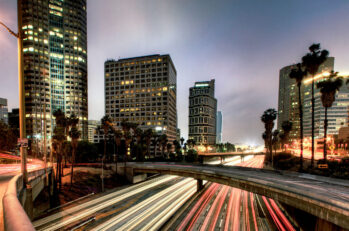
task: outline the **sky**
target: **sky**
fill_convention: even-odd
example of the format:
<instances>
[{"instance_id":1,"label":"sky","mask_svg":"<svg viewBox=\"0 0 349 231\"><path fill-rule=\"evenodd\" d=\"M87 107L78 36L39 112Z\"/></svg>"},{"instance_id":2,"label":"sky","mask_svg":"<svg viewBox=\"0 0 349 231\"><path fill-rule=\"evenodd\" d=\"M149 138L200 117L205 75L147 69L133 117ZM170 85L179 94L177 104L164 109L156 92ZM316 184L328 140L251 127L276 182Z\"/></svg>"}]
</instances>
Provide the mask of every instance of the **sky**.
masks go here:
<instances>
[{"instance_id":1,"label":"sky","mask_svg":"<svg viewBox=\"0 0 349 231\"><path fill-rule=\"evenodd\" d=\"M331 56L335 56L335 71L349 71L349 13L349 0L343 0L227 0L87 0L88 56L88 93L89 119L101 119L104 114L104 62L111 57L115 59L155 54L170 54L177 71L177 102L178 126L181 130L181 136L188 138L188 101L189 89L195 82L216 79L216 89L215 96L218 101L218 109L223 113L223 141L255 145L263 143L261 136L264 129L260 117L267 108L277 108L279 76L279 71L282 67L299 62L312 42L321 43L322 48L329 50ZM17 41L4 29L0 27L0 97L8 99L9 109L18 107ZM15 30L17 25L16 0L0 0L0 20Z\"/></svg>"}]
</instances>

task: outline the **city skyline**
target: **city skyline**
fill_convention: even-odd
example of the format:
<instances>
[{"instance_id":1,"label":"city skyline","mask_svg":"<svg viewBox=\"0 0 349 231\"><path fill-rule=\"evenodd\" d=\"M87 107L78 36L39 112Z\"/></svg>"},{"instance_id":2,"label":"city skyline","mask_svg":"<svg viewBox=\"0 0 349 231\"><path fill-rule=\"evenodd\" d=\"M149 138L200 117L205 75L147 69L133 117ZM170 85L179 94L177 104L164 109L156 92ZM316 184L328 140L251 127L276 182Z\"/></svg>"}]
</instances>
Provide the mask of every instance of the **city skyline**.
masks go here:
<instances>
[{"instance_id":1,"label":"city skyline","mask_svg":"<svg viewBox=\"0 0 349 231\"><path fill-rule=\"evenodd\" d=\"M206 1L200 5L197 0L186 4L165 1L147 5L138 1L118 2L105 1L104 5L92 1L87 3L88 27L88 53L91 54L88 60L89 66L89 85L94 87L89 89L89 119L99 119L104 115L103 62L109 58L121 58L161 53L169 53L176 64L178 84L177 89L178 101L178 126L185 138L188 133L188 89L195 81L216 78L218 107L224 114L227 122L223 131L224 141L239 143L262 143L261 135L263 128L259 118L265 108L277 107L278 72L281 67L301 61L298 58L305 54L309 45L314 42L320 42L323 48L330 50L330 55L336 58L335 71L347 71L348 58L345 54L349 49L344 40L349 34L345 24L348 17L345 13L349 8L349 3L344 1L336 1L337 5L318 0L316 6L308 2L299 7L300 1L295 1L284 4L273 1L269 4L254 2L255 7L249 8L252 2L235 4L222 1L213 5ZM9 99L8 105L9 110L18 106L17 79L17 42L1 29L0 39L4 45L0 47L2 72L0 89L2 93L0 97ZM0 18L16 31L16 1L11 1L0 2ZM155 9L161 12L156 17L151 15ZM112 23L113 27L100 25ZM260 27L264 30L261 35ZM297 34L302 33L301 39Z\"/></svg>"}]
</instances>

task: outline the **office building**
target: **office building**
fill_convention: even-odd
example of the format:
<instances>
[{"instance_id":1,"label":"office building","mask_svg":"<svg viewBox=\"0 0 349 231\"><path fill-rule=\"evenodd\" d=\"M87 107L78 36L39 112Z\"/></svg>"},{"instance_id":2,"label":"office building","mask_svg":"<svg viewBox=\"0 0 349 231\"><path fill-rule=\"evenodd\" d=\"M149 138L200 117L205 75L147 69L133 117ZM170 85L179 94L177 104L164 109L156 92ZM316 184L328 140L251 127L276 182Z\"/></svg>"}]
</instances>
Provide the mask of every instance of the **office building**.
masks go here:
<instances>
[{"instance_id":1,"label":"office building","mask_svg":"<svg viewBox=\"0 0 349 231\"><path fill-rule=\"evenodd\" d=\"M97 127L101 125L101 122L98 120L88 120L88 141L92 143L94 142L94 137L97 131Z\"/></svg>"},{"instance_id":2,"label":"office building","mask_svg":"<svg viewBox=\"0 0 349 231\"><path fill-rule=\"evenodd\" d=\"M289 142L292 142L300 138L300 133L299 110L298 104L299 102L298 92L298 88L295 80L290 78L289 75L292 69L296 68L296 65L290 65L281 69L279 73L279 85L278 108L278 113L277 128L280 132L282 129L282 123L285 121L289 121L293 123L292 129L289 135ZM301 88L301 98L303 98L303 93L303 88Z\"/></svg>"},{"instance_id":3,"label":"office building","mask_svg":"<svg viewBox=\"0 0 349 231\"><path fill-rule=\"evenodd\" d=\"M123 120L139 124L139 128L146 129L150 128L161 134L166 134L170 143L176 139L177 129L176 91L176 69L169 55L151 55L146 56L113 60L107 60L105 64L105 115L110 117L115 125L120 127Z\"/></svg>"},{"instance_id":4,"label":"office building","mask_svg":"<svg viewBox=\"0 0 349 231\"><path fill-rule=\"evenodd\" d=\"M300 128L299 123L298 94L298 89L295 80L289 78L289 73L296 65L292 65L282 68L280 71L279 90L278 113L278 120L277 127L281 130L282 121L290 120L293 124L293 128L290 134L290 142L296 141L300 137L299 132ZM348 125L349 103L349 91L345 83L336 95L336 100L331 108L328 109L328 119L329 123L328 130L328 134L331 135L338 134L339 128L344 127ZM315 123L314 130L315 134L315 138L323 138L324 113L325 109L322 105L320 90L316 88L316 83L327 77L329 72L334 69L334 57L330 57L319 67L319 71L315 78L315 86L314 90L315 102L315 109L314 113ZM311 142L312 116L311 98L312 78L311 76L307 76L302 82L301 93L301 100L303 107L303 127L305 140ZM347 77L345 77L343 83L346 82Z\"/></svg>"},{"instance_id":5,"label":"office building","mask_svg":"<svg viewBox=\"0 0 349 231\"><path fill-rule=\"evenodd\" d=\"M1 120L5 123L7 124L8 122L8 110L7 99L3 98L0 98L0 120Z\"/></svg>"},{"instance_id":6,"label":"office building","mask_svg":"<svg viewBox=\"0 0 349 231\"><path fill-rule=\"evenodd\" d=\"M196 82L193 88L192 86L189 91L189 139L193 139L197 144L203 144L214 145L216 142L216 125L217 105L217 101L214 96L215 90L215 79L210 81Z\"/></svg>"},{"instance_id":7,"label":"office building","mask_svg":"<svg viewBox=\"0 0 349 231\"><path fill-rule=\"evenodd\" d=\"M24 35L23 42L24 66L25 92L25 104L26 132L28 138L43 137L46 131L48 145L55 126L55 120L53 114L56 110L60 109L68 116L75 114L79 119L79 123L78 127L82 133L82 139L87 139L87 120L88 116L87 99L87 36L86 13L86 0L54 0L42 1L22 0L22 26Z\"/></svg>"},{"instance_id":8,"label":"office building","mask_svg":"<svg viewBox=\"0 0 349 231\"><path fill-rule=\"evenodd\" d=\"M216 142L218 144L222 143L222 121L223 123L222 113L221 111L217 111L216 122L217 120L216 127L217 131Z\"/></svg>"}]
</instances>

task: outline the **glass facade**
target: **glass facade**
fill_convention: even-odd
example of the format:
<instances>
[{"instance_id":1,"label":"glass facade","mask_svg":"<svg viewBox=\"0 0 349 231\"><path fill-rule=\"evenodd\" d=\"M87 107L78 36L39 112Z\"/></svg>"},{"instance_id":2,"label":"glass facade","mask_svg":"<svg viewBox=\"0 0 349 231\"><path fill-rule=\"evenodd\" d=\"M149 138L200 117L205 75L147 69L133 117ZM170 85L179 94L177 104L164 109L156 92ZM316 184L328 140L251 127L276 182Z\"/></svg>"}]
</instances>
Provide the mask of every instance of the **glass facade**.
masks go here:
<instances>
[{"instance_id":1,"label":"glass facade","mask_svg":"<svg viewBox=\"0 0 349 231\"><path fill-rule=\"evenodd\" d=\"M87 139L88 135L87 118L88 118L87 97L87 42L86 7L86 0L22 0L22 27L24 35L23 42L24 65L25 97L26 129L28 138L43 137L46 129L48 143L54 128L54 118L52 114L60 108L68 116L75 114L79 119L79 128L82 133L82 139Z\"/></svg>"}]
</instances>

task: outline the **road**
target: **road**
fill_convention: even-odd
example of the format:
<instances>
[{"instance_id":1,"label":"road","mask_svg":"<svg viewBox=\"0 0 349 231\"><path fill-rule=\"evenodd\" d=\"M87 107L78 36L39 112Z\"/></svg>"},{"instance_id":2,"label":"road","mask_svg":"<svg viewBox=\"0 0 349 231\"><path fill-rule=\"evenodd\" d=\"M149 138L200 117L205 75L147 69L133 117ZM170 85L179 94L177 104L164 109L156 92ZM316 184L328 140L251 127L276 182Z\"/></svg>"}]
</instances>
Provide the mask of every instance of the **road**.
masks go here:
<instances>
[{"instance_id":1,"label":"road","mask_svg":"<svg viewBox=\"0 0 349 231\"><path fill-rule=\"evenodd\" d=\"M186 209L179 212L173 219L165 229L168 230L295 230L292 223L288 219L278 204L274 200L245 191L216 183L209 183L196 199L189 204ZM263 166L264 156L258 156L238 165L242 166L259 168Z\"/></svg>"},{"instance_id":2,"label":"road","mask_svg":"<svg viewBox=\"0 0 349 231\"><path fill-rule=\"evenodd\" d=\"M179 208L188 200L196 194L196 181L192 179L173 176L161 176L150 180L106 194L102 196L97 196L76 206L64 209L49 216L33 222L36 230L50 230L67 229L90 230L157 230L161 228L170 217L174 215ZM257 203L252 194L236 189L230 187L217 184L209 184L205 189L203 194L212 196L214 191L219 193L218 198L222 198L217 202L211 201L220 208L224 207L222 200L223 196L231 198L231 214L235 214L234 209L240 209L236 204L232 205L232 201L241 200L241 205L250 203ZM263 160L255 158L245 163L252 165ZM240 162L240 158L232 158L231 165L236 164ZM205 221L205 225L212 225L213 221ZM245 225L245 223L240 223L239 217L237 221L233 224L238 224ZM215 211L210 213L217 214ZM259 217L254 218L259 220ZM218 220L218 218L213 219Z\"/></svg>"}]
</instances>

